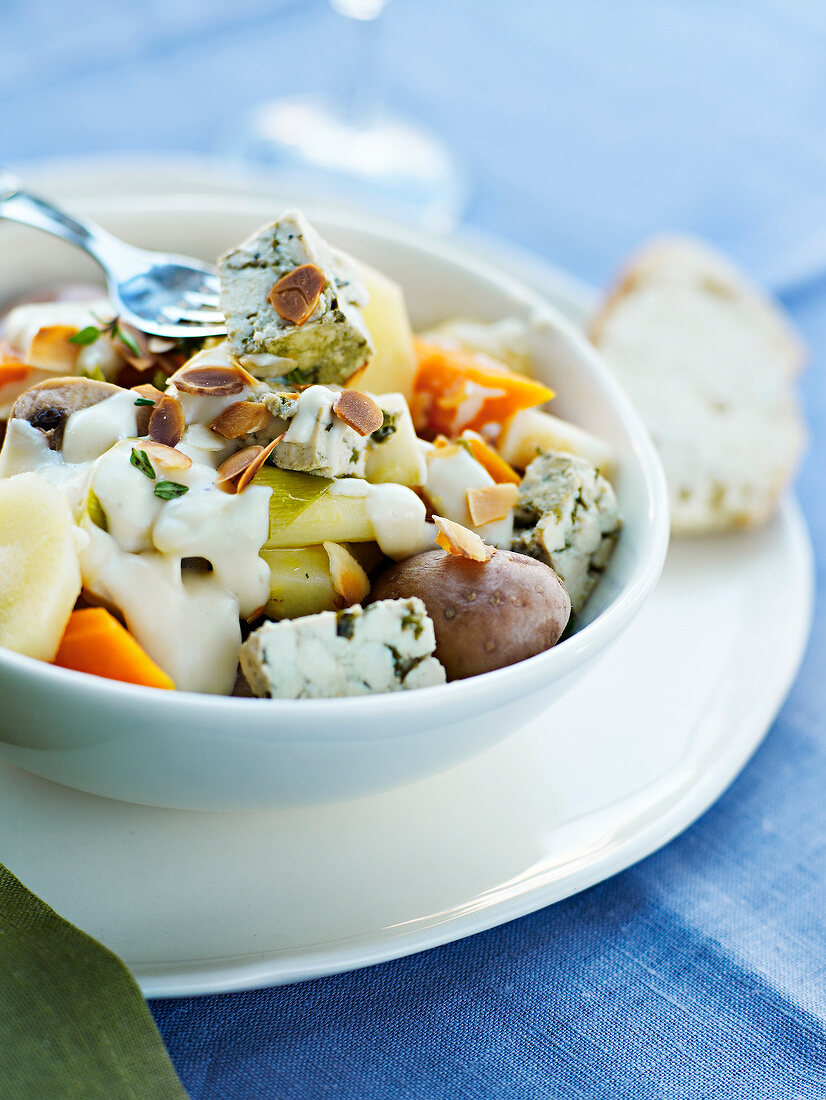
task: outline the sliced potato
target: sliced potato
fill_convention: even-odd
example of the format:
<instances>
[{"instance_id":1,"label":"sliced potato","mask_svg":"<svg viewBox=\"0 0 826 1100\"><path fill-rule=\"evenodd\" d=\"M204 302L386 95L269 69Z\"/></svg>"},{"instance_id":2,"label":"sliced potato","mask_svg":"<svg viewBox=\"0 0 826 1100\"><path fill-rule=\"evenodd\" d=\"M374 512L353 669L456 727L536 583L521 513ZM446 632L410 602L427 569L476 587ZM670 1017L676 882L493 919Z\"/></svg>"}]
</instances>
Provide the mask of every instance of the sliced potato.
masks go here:
<instances>
[{"instance_id":1,"label":"sliced potato","mask_svg":"<svg viewBox=\"0 0 826 1100\"><path fill-rule=\"evenodd\" d=\"M382 410L392 418L392 430L378 443L372 438L368 446L365 473L366 480L373 483L396 483L410 487L423 485L427 477L427 465L416 436L407 401L401 393L388 393L375 397Z\"/></svg>"},{"instance_id":2,"label":"sliced potato","mask_svg":"<svg viewBox=\"0 0 826 1100\"><path fill-rule=\"evenodd\" d=\"M615 471L616 461L612 448L604 441L581 427L537 409L525 409L514 414L504 425L497 444L500 455L508 464L524 470L540 452L559 451L585 458L609 480Z\"/></svg>"},{"instance_id":3,"label":"sliced potato","mask_svg":"<svg viewBox=\"0 0 826 1100\"><path fill-rule=\"evenodd\" d=\"M400 392L408 401L411 397L413 377L416 369L411 327L401 287L382 273L359 260L358 264L369 295L369 304L361 310L375 348L375 353L365 370L358 372L350 382L355 389L374 394Z\"/></svg>"},{"instance_id":4,"label":"sliced potato","mask_svg":"<svg viewBox=\"0 0 826 1100\"><path fill-rule=\"evenodd\" d=\"M61 492L35 473L23 473L0 481L0 646L46 661L53 660L81 587L75 524L68 503Z\"/></svg>"}]
</instances>

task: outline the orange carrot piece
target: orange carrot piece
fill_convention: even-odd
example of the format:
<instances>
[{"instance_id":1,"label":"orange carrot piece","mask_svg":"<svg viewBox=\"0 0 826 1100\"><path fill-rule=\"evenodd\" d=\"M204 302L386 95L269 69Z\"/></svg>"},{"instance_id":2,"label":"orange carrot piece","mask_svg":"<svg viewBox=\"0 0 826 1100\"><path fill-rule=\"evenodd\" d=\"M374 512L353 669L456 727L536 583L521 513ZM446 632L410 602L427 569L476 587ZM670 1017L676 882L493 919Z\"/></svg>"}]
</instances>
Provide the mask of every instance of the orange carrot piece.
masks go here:
<instances>
[{"instance_id":1,"label":"orange carrot piece","mask_svg":"<svg viewBox=\"0 0 826 1100\"><path fill-rule=\"evenodd\" d=\"M0 341L0 388L13 382L19 382L26 378L32 368L17 355L6 341Z\"/></svg>"},{"instance_id":2,"label":"orange carrot piece","mask_svg":"<svg viewBox=\"0 0 826 1100\"><path fill-rule=\"evenodd\" d=\"M520 484L521 478L515 469L500 456L498 452L477 436L469 434L460 437L462 443L466 443L472 455L483 467L496 483L503 484Z\"/></svg>"},{"instance_id":3,"label":"orange carrot piece","mask_svg":"<svg viewBox=\"0 0 826 1100\"><path fill-rule=\"evenodd\" d=\"M175 683L146 653L130 633L106 609L94 607L74 611L71 615L54 662L58 666L124 682L164 689L174 690Z\"/></svg>"},{"instance_id":4,"label":"orange carrot piece","mask_svg":"<svg viewBox=\"0 0 826 1100\"><path fill-rule=\"evenodd\" d=\"M0 363L0 388L8 384L25 380L31 369L26 363L11 361L4 361Z\"/></svg>"},{"instance_id":5,"label":"orange carrot piece","mask_svg":"<svg viewBox=\"0 0 826 1100\"><path fill-rule=\"evenodd\" d=\"M542 404L554 397L554 392L540 383L508 368L487 356L469 351L448 349L416 339L414 345L418 366L413 385L414 393L413 408L417 415L416 429L455 436L467 428L478 430L488 424L501 423L516 412Z\"/></svg>"}]
</instances>

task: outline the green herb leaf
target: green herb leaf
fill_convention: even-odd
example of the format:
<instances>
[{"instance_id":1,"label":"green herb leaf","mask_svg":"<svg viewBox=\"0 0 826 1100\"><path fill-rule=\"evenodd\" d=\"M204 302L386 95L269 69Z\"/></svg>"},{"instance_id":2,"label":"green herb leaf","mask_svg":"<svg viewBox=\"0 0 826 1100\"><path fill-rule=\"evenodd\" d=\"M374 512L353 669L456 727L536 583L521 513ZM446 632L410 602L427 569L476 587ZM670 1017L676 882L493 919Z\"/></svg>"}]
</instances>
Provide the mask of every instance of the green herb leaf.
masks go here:
<instances>
[{"instance_id":1,"label":"green herb leaf","mask_svg":"<svg viewBox=\"0 0 826 1100\"><path fill-rule=\"evenodd\" d=\"M371 434L370 438L375 444L379 444L387 440L397 429L397 414L391 413L383 410L383 420L382 425Z\"/></svg>"},{"instance_id":2,"label":"green herb leaf","mask_svg":"<svg viewBox=\"0 0 826 1100\"><path fill-rule=\"evenodd\" d=\"M136 448L132 448L130 459L130 463L151 480L155 480L156 474L145 451Z\"/></svg>"},{"instance_id":3,"label":"green herb leaf","mask_svg":"<svg viewBox=\"0 0 826 1100\"><path fill-rule=\"evenodd\" d=\"M153 406L157 403L154 400L142 397L138 397L134 402L135 406Z\"/></svg>"},{"instance_id":4,"label":"green herb leaf","mask_svg":"<svg viewBox=\"0 0 826 1100\"><path fill-rule=\"evenodd\" d=\"M80 346L87 346L93 344L100 336L103 330L93 326L87 326L79 331L69 338L70 343Z\"/></svg>"},{"instance_id":5,"label":"green herb leaf","mask_svg":"<svg viewBox=\"0 0 826 1100\"><path fill-rule=\"evenodd\" d=\"M295 386L305 384L313 380L314 368L304 369L297 367L281 376L283 381L286 385Z\"/></svg>"},{"instance_id":6,"label":"green herb leaf","mask_svg":"<svg viewBox=\"0 0 826 1100\"><path fill-rule=\"evenodd\" d=\"M106 381L105 377L100 367L96 367L91 370L83 371L82 376L91 380L102 381Z\"/></svg>"},{"instance_id":7,"label":"green herb leaf","mask_svg":"<svg viewBox=\"0 0 826 1100\"><path fill-rule=\"evenodd\" d=\"M189 487L176 482L163 480L157 483L154 489L154 495L164 500L174 499L183 495L188 491Z\"/></svg>"},{"instance_id":8,"label":"green herb leaf","mask_svg":"<svg viewBox=\"0 0 826 1100\"><path fill-rule=\"evenodd\" d=\"M113 336L121 341L136 357L140 358L142 353L134 337L129 333L124 331L115 323L113 330Z\"/></svg>"}]
</instances>

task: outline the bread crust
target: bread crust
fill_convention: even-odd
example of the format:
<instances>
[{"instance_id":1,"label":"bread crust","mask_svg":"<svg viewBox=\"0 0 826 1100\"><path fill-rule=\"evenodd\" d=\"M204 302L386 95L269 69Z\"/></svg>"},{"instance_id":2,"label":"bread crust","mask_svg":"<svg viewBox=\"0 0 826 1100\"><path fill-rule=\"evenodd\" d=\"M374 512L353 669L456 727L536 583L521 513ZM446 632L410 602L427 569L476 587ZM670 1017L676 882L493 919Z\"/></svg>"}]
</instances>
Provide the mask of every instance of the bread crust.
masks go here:
<instances>
[{"instance_id":1,"label":"bread crust","mask_svg":"<svg viewBox=\"0 0 826 1100\"><path fill-rule=\"evenodd\" d=\"M677 534L702 534L761 524L771 517L782 494L795 475L807 435L794 384L806 360L806 348L782 311L724 256L691 237L669 236L650 241L626 262L590 324L588 333L634 401L661 455L669 488L672 531Z\"/></svg>"}]
</instances>

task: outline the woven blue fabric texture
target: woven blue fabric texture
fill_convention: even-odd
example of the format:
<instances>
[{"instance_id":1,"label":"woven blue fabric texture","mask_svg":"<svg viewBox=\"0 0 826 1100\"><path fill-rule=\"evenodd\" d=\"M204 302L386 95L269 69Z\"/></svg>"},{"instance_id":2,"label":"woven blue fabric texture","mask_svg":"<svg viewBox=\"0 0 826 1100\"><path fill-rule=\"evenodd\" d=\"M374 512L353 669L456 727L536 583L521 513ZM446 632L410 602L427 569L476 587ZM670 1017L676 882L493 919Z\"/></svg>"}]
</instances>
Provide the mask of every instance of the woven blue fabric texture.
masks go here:
<instances>
[{"instance_id":1,"label":"woven blue fabric texture","mask_svg":"<svg viewBox=\"0 0 826 1100\"><path fill-rule=\"evenodd\" d=\"M826 1085L826 633L819 600L810 647L800 675L761 750L720 802L680 838L636 867L570 900L464 941L366 970L279 989L152 1003L153 1013L185 1086L196 1100L316 1100L461 1100L824 1100ZM816 548L818 580L823 581L826 516L822 472L826 467L826 8L816 0L674 0L588 0L575 4L480 0L392 0L384 17L379 78L389 102L439 129L467 157L475 187L467 219L602 285L625 253L653 232L691 230L724 248L785 302L814 352L801 386L813 436L798 490ZM111 151L211 152L245 108L308 77L332 88L340 78L346 39L341 21L324 2L173 0L136 5L114 0L91 21L74 18L69 4L6 4L0 51L3 145L10 159Z\"/></svg>"}]
</instances>

